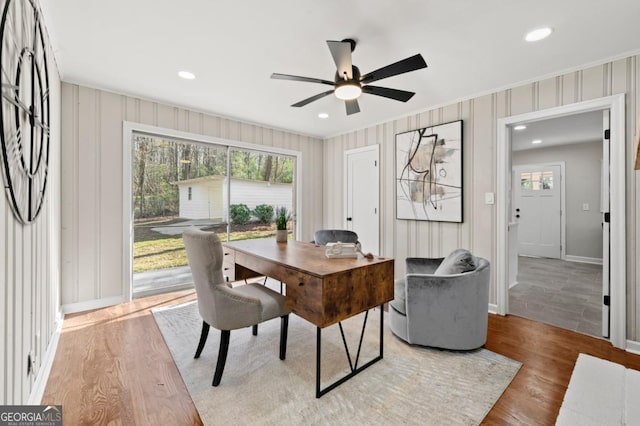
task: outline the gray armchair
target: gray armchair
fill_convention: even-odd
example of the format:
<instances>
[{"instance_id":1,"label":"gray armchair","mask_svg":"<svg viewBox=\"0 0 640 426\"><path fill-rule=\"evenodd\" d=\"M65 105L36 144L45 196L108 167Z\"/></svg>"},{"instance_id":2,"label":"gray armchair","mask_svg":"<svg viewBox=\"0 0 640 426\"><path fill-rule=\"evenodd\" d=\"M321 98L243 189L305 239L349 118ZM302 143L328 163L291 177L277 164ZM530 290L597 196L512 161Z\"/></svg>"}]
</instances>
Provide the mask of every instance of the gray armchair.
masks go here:
<instances>
[{"instance_id":1,"label":"gray armchair","mask_svg":"<svg viewBox=\"0 0 640 426\"><path fill-rule=\"evenodd\" d=\"M479 348L485 344L487 335L490 265L486 259L475 257L465 250L457 250L445 259L406 258L406 278L396 280L394 298L389 309L391 330L398 337L412 344L455 350L469 350ZM452 263L452 257L457 257L458 262L467 252L465 272L459 272Z\"/></svg>"},{"instance_id":2,"label":"gray armchair","mask_svg":"<svg viewBox=\"0 0 640 426\"><path fill-rule=\"evenodd\" d=\"M257 324L277 317L281 317L280 350L280 359L284 360L286 356L286 346L289 310L285 306L285 297L278 293L260 284L249 284L233 287L225 281L222 270L223 255L221 242L215 233L202 231L195 228L183 231L183 239L197 294L198 309L203 321L200 340L194 358L199 358L207 339L210 326L221 330L221 340L212 386L218 386L222 377L229 345L230 331L251 326L253 327L253 334L257 336Z\"/></svg>"},{"instance_id":3,"label":"gray armchair","mask_svg":"<svg viewBox=\"0 0 640 426\"><path fill-rule=\"evenodd\" d=\"M357 233L349 230L328 229L324 229L315 231L314 238L311 242L319 245L325 245L331 242L356 243L360 246Z\"/></svg>"}]
</instances>

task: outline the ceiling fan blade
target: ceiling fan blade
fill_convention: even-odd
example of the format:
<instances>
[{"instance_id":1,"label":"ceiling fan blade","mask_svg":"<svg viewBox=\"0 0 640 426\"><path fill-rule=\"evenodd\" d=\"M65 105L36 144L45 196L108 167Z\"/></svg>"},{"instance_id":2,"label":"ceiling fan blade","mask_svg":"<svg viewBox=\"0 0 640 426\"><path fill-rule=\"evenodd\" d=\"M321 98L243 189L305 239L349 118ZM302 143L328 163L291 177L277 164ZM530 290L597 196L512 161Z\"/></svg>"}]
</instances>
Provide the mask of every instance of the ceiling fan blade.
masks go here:
<instances>
[{"instance_id":1,"label":"ceiling fan blade","mask_svg":"<svg viewBox=\"0 0 640 426\"><path fill-rule=\"evenodd\" d=\"M347 115L351 115L360 112L360 109L356 98L351 100L345 100L346 109Z\"/></svg>"},{"instance_id":2,"label":"ceiling fan blade","mask_svg":"<svg viewBox=\"0 0 640 426\"><path fill-rule=\"evenodd\" d=\"M362 87L363 93L367 93L392 99L399 101L406 102L413 97L416 93L407 91L376 86L367 85Z\"/></svg>"},{"instance_id":3,"label":"ceiling fan blade","mask_svg":"<svg viewBox=\"0 0 640 426\"><path fill-rule=\"evenodd\" d=\"M333 89L328 91L324 92L303 100L292 105L290 106L295 107L301 107L306 105L312 102L322 98L328 95L333 93Z\"/></svg>"},{"instance_id":4,"label":"ceiling fan blade","mask_svg":"<svg viewBox=\"0 0 640 426\"><path fill-rule=\"evenodd\" d=\"M427 65L420 53L411 57L402 60L384 67L380 68L365 75L360 79L361 83L366 84L382 79L427 67Z\"/></svg>"},{"instance_id":5,"label":"ceiling fan blade","mask_svg":"<svg viewBox=\"0 0 640 426\"><path fill-rule=\"evenodd\" d=\"M346 74L347 79L352 79L352 66L351 43L342 41L327 41L330 51L337 68L339 74L343 79Z\"/></svg>"},{"instance_id":6,"label":"ceiling fan blade","mask_svg":"<svg viewBox=\"0 0 640 426\"><path fill-rule=\"evenodd\" d=\"M314 78L305 77L285 74L273 73L271 76L272 79L276 79L296 81L305 82L317 83L329 85L334 86L335 83L330 81Z\"/></svg>"}]
</instances>

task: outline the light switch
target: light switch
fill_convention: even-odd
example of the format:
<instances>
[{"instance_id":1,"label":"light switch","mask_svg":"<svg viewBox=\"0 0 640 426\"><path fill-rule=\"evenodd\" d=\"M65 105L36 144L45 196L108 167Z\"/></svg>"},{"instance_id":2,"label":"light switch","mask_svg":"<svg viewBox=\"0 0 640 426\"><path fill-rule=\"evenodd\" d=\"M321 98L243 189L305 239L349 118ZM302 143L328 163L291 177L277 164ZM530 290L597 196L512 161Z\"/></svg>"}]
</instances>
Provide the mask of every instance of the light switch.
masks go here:
<instances>
[{"instance_id":1,"label":"light switch","mask_svg":"<svg viewBox=\"0 0 640 426\"><path fill-rule=\"evenodd\" d=\"M496 204L495 203L495 194L492 192L489 192L485 193L485 204L490 205Z\"/></svg>"},{"instance_id":2,"label":"light switch","mask_svg":"<svg viewBox=\"0 0 640 426\"><path fill-rule=\"evenodd\" d=\"M588 203L583 203L582 208L583 211L589 211L590 209L590 207Z\"/></svg>"}]
</instances>

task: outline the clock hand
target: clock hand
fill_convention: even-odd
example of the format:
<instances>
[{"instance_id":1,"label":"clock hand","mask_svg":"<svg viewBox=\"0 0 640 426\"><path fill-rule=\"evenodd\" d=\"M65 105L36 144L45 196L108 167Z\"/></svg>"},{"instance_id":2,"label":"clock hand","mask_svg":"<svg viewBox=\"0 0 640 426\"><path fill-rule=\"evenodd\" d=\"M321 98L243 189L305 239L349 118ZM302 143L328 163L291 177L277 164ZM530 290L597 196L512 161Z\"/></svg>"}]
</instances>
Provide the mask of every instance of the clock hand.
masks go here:
<instances>
[{"instance_id":1,"label":"clock hand","mask_svg":"<svg viewBox=\"0 0 640 426\"><path fill-rule=\"evenodd\" d=\"M1 95L9 102L15 106L24 110L25 112L30 113L30 111L29 107L25 104L17 97L9 95L8 95L4 93Z\"/></svg>"},{"instance_id":2,"label":"clock hand","mask_svg":"<svg viewBox=\"0 0 640 426\"><path fill-rule=\"evenodd\" d=\"M42 123L39 119L37 115L32 112L31 108L22 102L19 97L14 94L10 94L4 93L2 95L5 99L16 107L20 108L28 114L33 116L33 120L34 124L49 133L49 127ZM18 86L7 84L3 84L2 87L11 89L17 92ZM45 95L48 96L48 93Z\"/></svg>"}]
</instances>

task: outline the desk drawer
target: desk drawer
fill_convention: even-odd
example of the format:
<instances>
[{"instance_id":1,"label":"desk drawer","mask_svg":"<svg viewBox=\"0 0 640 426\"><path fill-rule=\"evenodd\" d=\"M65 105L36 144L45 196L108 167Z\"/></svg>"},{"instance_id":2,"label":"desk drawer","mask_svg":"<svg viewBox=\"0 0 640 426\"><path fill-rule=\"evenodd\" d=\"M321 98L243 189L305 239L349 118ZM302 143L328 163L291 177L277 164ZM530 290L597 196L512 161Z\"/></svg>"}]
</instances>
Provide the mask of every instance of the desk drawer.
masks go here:
<instances>
[{"instance_id":1,"label":"desk drawer","mask_svg":"<svg viewBox=\"0 0 640 426\"><path fill-rule=\"evenodd\" d=\"M322 281L318 278L298 272L294 270L288 270L286 274L286 280L282 281L286 283L286 306L299 316L318 326L324 326L325 318L323 306Z\"/></svg>"},{"instance_id":2,"label":"desk drawer","mask_svg":"<svg viewBox=\"0 0 640 426\"><path fill-rule=\"evenodd\" d=\"M230 282L235 281L235 250L227 248L228 247L223 246L223 273L226 279Z\"/></svg>"}]
</instances>

